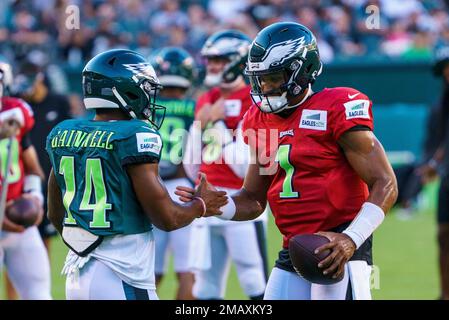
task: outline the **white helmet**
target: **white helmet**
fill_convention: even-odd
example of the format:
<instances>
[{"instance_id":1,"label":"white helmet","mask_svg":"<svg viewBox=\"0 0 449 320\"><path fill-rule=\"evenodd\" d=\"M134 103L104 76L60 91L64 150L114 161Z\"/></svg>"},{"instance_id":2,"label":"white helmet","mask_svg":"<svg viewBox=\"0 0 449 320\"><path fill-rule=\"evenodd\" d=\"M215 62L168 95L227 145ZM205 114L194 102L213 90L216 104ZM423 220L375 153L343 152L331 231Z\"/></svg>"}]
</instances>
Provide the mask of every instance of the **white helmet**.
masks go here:
<instances>
[{"instance_id":1,"label":"white helmet","mask_svg":"<svg viewBox=\"0 0 449 320\"><path fill-rule=\"evenodd\" d=\"M2 61L0 61L0 97L4 96L4 92L10 89L13 83L13 77L12 68L10 64L6 62Z\"/></svg>"}]
</instances>

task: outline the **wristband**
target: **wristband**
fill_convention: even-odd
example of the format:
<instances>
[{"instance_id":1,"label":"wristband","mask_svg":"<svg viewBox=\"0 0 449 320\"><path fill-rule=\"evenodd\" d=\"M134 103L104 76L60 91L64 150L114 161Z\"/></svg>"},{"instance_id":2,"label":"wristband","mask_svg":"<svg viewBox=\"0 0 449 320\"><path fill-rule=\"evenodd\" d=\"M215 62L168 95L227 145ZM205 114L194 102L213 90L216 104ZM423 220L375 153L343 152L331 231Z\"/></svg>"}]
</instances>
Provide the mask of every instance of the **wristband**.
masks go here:
<instances>
[{"instance_id":1,"label":"wristband","mask_svg":"<svg viewBox=\"0 0 449 320\"><path fill-rule=\"evenodd\" d=\"M378 206L374 204L369 202L365 202L357 215L350 225L341 233L348 235L355 243L357 250L365 241L383 221L385 215L382 209Z\"/></svg>"},{"instance_id":2,"label":"wristband","mask_svg":"<svg viewBox=\"0 0 449 320\"><path fill-rule=\"evenodd\" d=\"M221 215L217 215L217 217L223 220L230 220L234 217L236 212L236 208L234 200L230 197L228 195L228 203L220 208L220 209L223 213Z\"/></svg>"},{"instance_id":3,"label":"wristband","mask_svg":"<svg viewBox=\"0 0 449 320\"><path fill-rule=\"evenodd\" d=\"M42 205L44 201L44 197L42 191L42 183L41 178L37 175L29 174L31 175L26 175L24 179L24 183L23 192L34 196L40 201L41 205Z\"/></svg>"},{"instance_id":4,"label":"wristband","mask_svg":"<svg viewBox=\"0 0 449 320\"><path fill-rule=\"evenodd\" d=\"M199 201L201 202L203 209L203 213L199 216L197 217L199 218L203 217L206 213L207 210L206 205L204 201L201 197L194 197L193 199L201 200Z\"/></svg>"}]
</instances>

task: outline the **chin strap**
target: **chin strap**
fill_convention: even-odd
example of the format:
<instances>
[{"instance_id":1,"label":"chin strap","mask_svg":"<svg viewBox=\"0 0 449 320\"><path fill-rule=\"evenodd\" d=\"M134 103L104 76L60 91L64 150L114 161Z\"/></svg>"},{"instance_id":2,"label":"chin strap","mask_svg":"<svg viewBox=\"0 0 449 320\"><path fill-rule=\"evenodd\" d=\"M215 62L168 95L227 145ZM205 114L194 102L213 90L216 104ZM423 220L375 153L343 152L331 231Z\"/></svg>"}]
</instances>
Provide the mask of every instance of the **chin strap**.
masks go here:
<instances>
[{"instance_id":1,"label":"chin strap","mask_svg":"<svg viewBox=\"0 0 449 320\"><path fill-rule=\"evenodd\" d=\"M305 102L313 93L312 88L311 90L311 85L309 82L307 92L306 94L301 101L296 104L291 106L289 104L286 109L291 108L297 107L298 106Z\"/></svg>"},{"instance_id":2,"label":"chin strap","mask_svg":"<svg viewBox=\"0 0 449 320\"><path fill-rule=\"evenodd\" d=\"M131 110L126 102L121 96L115 87L114 88L113 86L112 91L114 95L118 100L122 106L129 114L132 118L136 119L137 117L134 111Z\"/></svg>"}]
</instances>

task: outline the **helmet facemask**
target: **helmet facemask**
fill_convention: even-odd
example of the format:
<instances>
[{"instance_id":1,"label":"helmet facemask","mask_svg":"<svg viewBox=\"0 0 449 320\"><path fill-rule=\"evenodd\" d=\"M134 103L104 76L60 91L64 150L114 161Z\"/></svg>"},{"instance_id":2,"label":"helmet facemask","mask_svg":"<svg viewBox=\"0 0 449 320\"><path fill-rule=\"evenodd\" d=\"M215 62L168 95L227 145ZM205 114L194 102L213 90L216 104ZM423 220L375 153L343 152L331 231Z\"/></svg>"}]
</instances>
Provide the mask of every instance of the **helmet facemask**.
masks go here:
<instances>
[{"instance_id":1,"label":"helmet facemask","mask_svg":"<svg viewBox=\"0 0 449 320\"><path fill-rule=\"evenodd\" d=\"M292 22L278 22L266 27L258 33L251 45L245 74L249 77L252 89L251 96L262 112L273 113L278 113L285 109L296 107L305 101L312 93L311 87L322 70L322 63L319 57L319 53L315 37L311 31L303 25ZM262 82L267 75L277 76L282 75L282 81L270 82L266 78L265 89Z\"/></svg>"},{"instance_id":2,"label":"helmet facemask","mask_svg":"<svg viewBox=\"0 0 449 320\"><path fill-rule=\"evenodd\" d=\"M162 85L152 82L149 80L144 80L140 85L141 89L143 90L147 97L148 101L147 107L142 110L143 117L150 122L154 126L159 130L164 120L165 116L166 108L163 106L156 103L157 95L162 88Z\"/></svg>"},{"instance_id":3,"label":"helmet facemask","mask_svg":"<svg viewBox=\"0 0 449 320\"><path fill-rule=\"evenodd\" d=\"M157 95L162 88L161 84L145 77L143 77L138 80L136 84L135 92L127 91L121 95L115 86L112 89L113 94L119 102L122 108L131 118L145 120L149 122L158 129L160 128L165 117L165 107L156 103Z\"/></svg>"},{"instance_id":4,"label":"helmet facemask","mask_svg":"<svg viewBox=\"0 0 449 320\"><path fill-rule=\"evenodd\" d=\"M251 96L253 101L259 108L262 112L271 113L277 113L282 111L282 110L295 107L302 103L305 99L298 102L292 102L295 98L305 93L306 90L311 88L311 83L313 83L313 79L311 79L304 73L303 66L304 61L301 58L293 61L286 67L282 67L259 71L251 71L247 70L246 73L249 77L251 86ZM263 85L264 79L272 79L266 82L275 82L280 83L277 87L268 91L263 91Z\"/></svg>"}]
</instances>

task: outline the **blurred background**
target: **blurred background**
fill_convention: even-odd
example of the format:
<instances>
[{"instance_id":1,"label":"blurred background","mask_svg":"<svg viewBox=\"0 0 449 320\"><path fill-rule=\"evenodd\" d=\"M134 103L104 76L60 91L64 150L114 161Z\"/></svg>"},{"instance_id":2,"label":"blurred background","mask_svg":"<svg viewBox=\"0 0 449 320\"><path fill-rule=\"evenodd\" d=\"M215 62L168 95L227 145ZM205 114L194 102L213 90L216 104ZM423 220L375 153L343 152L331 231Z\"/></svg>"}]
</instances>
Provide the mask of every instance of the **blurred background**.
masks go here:
<instances>
[{"instance_id":1,"label":"blurred background","mask_svg":"<svg viewBox=\"0 0 449 320\"><path fill-rule=\"evenodd\" d=\"M46 133L58 122L69 117L86 117L81 98L81 71L85 63L96 54L112 48L129 48L148 56L157 49L167 45L181 46L194 56L199 66L204 65L199 52L208 36L217 31L229 28L239 29L253 38L261 28L278 21L296 21L307 26L316 35L324 69L313 89L318 90L325 87L351 86L367 94L374 103L375 133L384 146L397 173L401 192L398 204L375 235L374 259L379 277L374 283L373 296L378 299L437 299L439 295L436 223L435 215L438 185L438 179L422 186L413 174L416 167L428 160L434 151L431 115L434 106L438 105L444 88L443 81L433 75L434 49L449 43L449 1L437 0L334 0L163 0L1 0L0 5L0 60L8 61L12 65L15 79L11 93L28 101L36 114L36 125L33 140L44 168L48 162L44 149ZM64 279L60 274L66 250L58 238L51 239L50 256L52 260L53 296L57 299L64 299ZM269 266L273 264L282 239L270 220L269 241ZM244 298L233 271L226 298L239 299ZM159 295L164 299L173 298L175 284L166 279ZM3 276L0 281L0 298L5 298ZM202 89L198 81L198 92Z\"/></svg>"}]
</instances>

